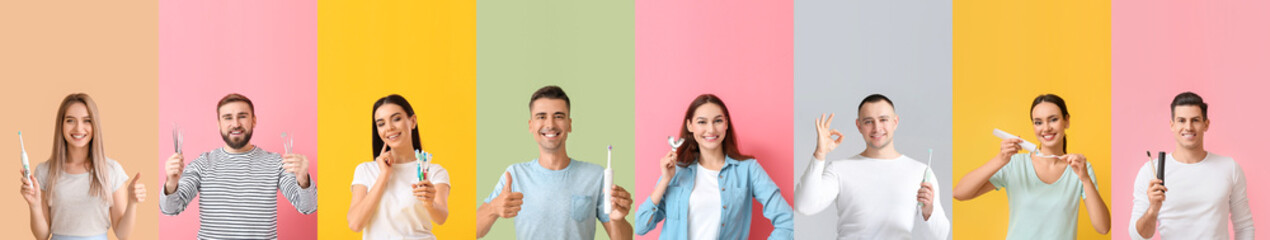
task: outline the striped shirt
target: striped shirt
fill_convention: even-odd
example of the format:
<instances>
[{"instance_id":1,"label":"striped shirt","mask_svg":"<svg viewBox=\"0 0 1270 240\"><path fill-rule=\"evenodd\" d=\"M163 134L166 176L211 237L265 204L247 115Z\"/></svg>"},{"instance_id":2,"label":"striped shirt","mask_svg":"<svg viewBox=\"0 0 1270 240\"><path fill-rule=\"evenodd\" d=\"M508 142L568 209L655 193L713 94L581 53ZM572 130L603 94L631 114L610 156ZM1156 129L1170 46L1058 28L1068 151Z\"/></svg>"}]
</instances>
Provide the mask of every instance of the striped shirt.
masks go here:
<instances>
[{"instance_id":1,"label":"striped shirt","mask_svg":"<svg viewBox=\"0 0 1270 240\"><path fill-rule=\"evenodd\" d=\"M294 174L286 173L283 169L280 155L256 147L248 152L237 154L227 152L221 148L202 154L185 168L175 192L170 195L161 190L160 207L162 213L166 215L176 215L182 212L195 196L199 197L200 228L197 235L198 239L277 239L277 194L279 190L301 214L310 214L316 211L316 191L315 184L311 179L309 189L300 188Z\"/></svg>"}]
</instances>

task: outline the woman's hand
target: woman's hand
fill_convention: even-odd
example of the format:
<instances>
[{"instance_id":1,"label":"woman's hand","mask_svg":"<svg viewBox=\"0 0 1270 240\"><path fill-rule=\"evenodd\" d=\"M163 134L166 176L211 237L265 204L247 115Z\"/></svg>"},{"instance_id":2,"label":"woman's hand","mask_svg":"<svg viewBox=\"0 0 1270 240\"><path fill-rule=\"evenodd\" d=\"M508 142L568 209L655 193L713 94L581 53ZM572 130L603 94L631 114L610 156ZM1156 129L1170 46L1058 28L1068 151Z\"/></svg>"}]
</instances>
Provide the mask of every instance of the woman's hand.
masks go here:
<instances>
[{"instance_id":1,"label":"woman's hand","mask_svg":"<svg viewBox=\"0 0 1270 240\"><path fill-rule=\"evenodd\" d=\"M423 206L431 208L433 205L434 201L437 191L436 187L428 180L425 180L412 184L413 191L413 195L423 204Z\"/></svg>"},{"instance_id":2,"label":"woman's hand","mask_svg":"<svg viewBox=\"0 0 1270 240\"><path fill-rule=\"evenodd\" d=\"M1010 139L1006 139L1002 140L1000 148L1000 152L997 158L1003 158L1008 162L1011 156L1019 152L1023 148L1019 145L1024 141L1022 139L1012 138Z\"/></svg>"},{"instance_id":3,"label":"woman's hand","mask_svg":"<svg viewBox=\"0 0 1270 240\"><path fill-rule=\"evenodd\" d=\"M24 199L31 206L36 206L41 204L42 198L42 192L39 185L38 181L35 180L34 174L31 174L30 177L23 176L21 192ZM19 170L20 174L25 175L25 171Z\"/></svg>"},{"instance_id":4,"label":"woman's hand","mask_svg":"<svg viewBox=\"0 0 1270 240\"><path fill-rule=\"evenodd\" d=\"M380 169L380 178L385 179L391 179L391 175L393 174L392 165L395 160L393 152L389 151L386 143L382 148L381 152L376 160Z\"/></svg>"},{"instance_id":5,"label":"woman's hand","mask_svg":"<svg viewBox=\"0 0 1270 240\"><path fill-rule=\"evenodd\" d=\"M676 173L677 159L677 154L676 149L672 149L659 161L659 166L661 170L662 178L668 181L673 178Z\"/></svg>"},{"instance_id":6,"label":"woman's hand","mask_svg":"<svg viewBox=\"0 0 1270 240\"><path fill-rule=\"evenodd\" d=\"M1082 181L1089 180L1091 179L1088 173L1086 166L1086 158L1081 154L1068 154L1058 157L1067 162L1071 169L1076 172Z\"/></svg>"}]
</instances>

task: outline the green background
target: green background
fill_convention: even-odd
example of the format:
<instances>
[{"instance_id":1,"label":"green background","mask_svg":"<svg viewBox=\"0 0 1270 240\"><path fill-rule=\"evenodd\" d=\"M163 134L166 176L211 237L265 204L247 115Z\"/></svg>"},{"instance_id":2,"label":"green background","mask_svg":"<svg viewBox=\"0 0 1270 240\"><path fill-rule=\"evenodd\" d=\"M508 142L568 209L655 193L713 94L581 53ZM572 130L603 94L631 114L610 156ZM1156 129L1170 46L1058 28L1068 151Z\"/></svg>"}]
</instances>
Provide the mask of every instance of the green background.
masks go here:
<instances>
[{"instance_id":1,"label":"green background","mask_svg":"<svg viewBox=\"0 0 1270 240\"><path fill-rule=\"evenodd\" d=\"M604 166L606 145L614 145L613 161L616 183L633 193L634 150L634 6L632 1L501 1L477 1L477 188L476 199L478 206L491 191L508 165L532 160L538 156L537 144L528 129L530 95L539 88L548 85L560 85L571 99L573 127L566 145L571 158ZM485 238L490 239L514 239L515 233L513 219L499 219ZM608 239L602 225L597 224L597 239ZM633 221L633 212L627 215L627 221Z\"/></svg>"}]
</instances>

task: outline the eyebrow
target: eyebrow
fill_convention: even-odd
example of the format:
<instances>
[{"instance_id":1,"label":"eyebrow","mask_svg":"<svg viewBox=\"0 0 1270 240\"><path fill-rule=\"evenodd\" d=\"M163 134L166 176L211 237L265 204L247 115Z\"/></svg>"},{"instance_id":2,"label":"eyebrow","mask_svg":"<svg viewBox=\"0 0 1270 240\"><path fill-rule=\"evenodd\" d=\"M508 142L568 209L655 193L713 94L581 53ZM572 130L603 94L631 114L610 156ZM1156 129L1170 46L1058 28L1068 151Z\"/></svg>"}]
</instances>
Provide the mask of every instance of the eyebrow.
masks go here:
<instances>
[{"instance_id":1,"label":"eyebrow","mask_svg":"<svg viewBox=\"0 0 1270 240\"><path fill-rule=\"evenodd\" d=\"M387 118L391 118L402 114L399 112L396 113L394 113L388 116ZM376 122L381 121L382 121L386 118L382 118L376 118L375 120Z\"/></svg>"}]
</instances>

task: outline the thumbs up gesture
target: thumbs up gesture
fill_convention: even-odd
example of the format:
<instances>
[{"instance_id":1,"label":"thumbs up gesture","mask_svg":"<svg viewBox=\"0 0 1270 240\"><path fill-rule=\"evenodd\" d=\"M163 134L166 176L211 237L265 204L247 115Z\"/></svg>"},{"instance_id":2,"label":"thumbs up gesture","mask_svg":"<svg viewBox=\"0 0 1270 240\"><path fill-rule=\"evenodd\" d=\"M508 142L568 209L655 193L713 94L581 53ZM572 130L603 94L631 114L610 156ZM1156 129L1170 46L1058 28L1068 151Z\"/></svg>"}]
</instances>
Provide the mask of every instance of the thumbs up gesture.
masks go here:
<instances>
[{"instance_id":1,"label":"thumbs up gesture","mask_svg":"<svg viewBox=\"0 0 1270 240\"><path fill-rule=\"evenodd\" d=\"M504 174L506 180L501 193L493 200L489 204L494 207L499 217L506 218L511 218L516 217L521 209L521 205L523 204L523 194L519 192L511 192L512 184L512 178L509 172Z\"/></svg>"},{"instance_id":2,"label":"thumbs up gesture","mask_svg":"<svg viewBox=\"0 0 1270 240\"><path fill-rule=\"evenodd\" d=\"M146 195L146 191L144 183L137 183L140 178L140 173L138 172L129 182L129 184L127 188L128 192L128 196L129 204L135 204L140 202L144 202Z\"/></svg>"}]
</instances>

